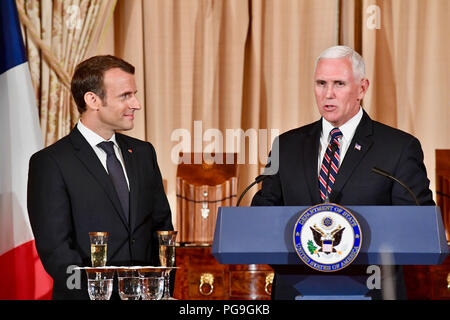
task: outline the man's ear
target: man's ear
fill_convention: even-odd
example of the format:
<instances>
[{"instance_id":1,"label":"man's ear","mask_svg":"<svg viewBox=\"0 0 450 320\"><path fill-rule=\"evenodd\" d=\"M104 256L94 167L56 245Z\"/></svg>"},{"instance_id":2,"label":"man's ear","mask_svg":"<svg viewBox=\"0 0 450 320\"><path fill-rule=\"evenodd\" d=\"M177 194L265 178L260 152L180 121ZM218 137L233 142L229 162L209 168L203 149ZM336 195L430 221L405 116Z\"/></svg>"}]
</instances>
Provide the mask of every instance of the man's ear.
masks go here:
<instances>
[{"instance_id":1,"label":"man's ear","mask_svg":"<svg viewBox=\"0 0 450 320\"><path fill-rule=\"evenodd\" d=\"M369 85L369 80L367 78L363 78L362 80L361 78L360 89L359 96L359 100L362 100L368 89Z\"/></svg>"},{"instance_id":2,"label":"man's ear","mask_svg":"<svg viewBox=\"0 0 450 320\"><path fill-rule=\"evenodd\" d=\"M86 92L84 96L84 100L86 105L87 110L96 111L98 111L100 107L102 104L102 102L100 98L97 94L94 93L89 91L90 92Z\"/></svg>"}]
</instances>

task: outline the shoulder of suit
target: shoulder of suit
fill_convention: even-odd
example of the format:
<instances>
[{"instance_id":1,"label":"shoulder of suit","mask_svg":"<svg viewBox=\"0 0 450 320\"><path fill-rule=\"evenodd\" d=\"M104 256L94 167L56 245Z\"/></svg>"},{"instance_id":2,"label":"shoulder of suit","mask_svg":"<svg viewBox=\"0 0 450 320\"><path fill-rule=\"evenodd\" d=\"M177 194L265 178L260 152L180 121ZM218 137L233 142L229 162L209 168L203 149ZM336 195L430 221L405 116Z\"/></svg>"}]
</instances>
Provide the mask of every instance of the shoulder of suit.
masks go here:
<instances>
[{"instance_id":1,"label":"shoulder of suit","mask_svg":"<svg viewBox=\"0 0 450 320\"><path fill-rule=\"evenodd\" d=\"M404 142L412 140L418 140L416 137L411 134L399 129L390 126L374 120L372 120L373 124L373 133L377 138L379 137L385 139L384 141L387 143L390 141L393 142L403 141Z\"/></svg>"},{"instance_id":2,"label":"shoulder of suit","mask_svg":"<svg viewBox=\"0 0 450 320\"><path fill-rule=\"evenodd\" d=\"M68 153L71 146L69 135L67 135L50 145L36 152L32 157L38 157L48 155L56 156L59 155L64 155Z\"/></svg>"},{"instance_id":3,"label":"shoulder of suit","mask_svg":"<svg viewBox=\"0 0 450 320\"><path fill-rule=\"evenodd\" d=\"M135 138L121 133L116 133L116 138L121 139L126 142L134 145L141 146L153 146L150 142Z\"/></svg>"},{"instance_id":4,"label":"shoulder of suit","mask_svg":"<svg viewBox=\"0 0 450 320\"><path fill-rule=\"evenodd\" d=\"M286 139L288 140L292 138L297 138L300 136L307 136L311 135L314 130L318 128L316 127L321 124L316 121L316 122L311 123L300 127L289 130L281 134L279 137L280 140L284 140Z\"/></svg>"},{"instance_id":5,"label":"shoulder of suit","mask_svg":"<svg viewBox=\"0 0 450 320\"><path fill-rule=\"evenodd\" d=\"M131 137L127 135L119 133L116 133L116 140L124 141L128 146L134 149L146 149L150 148L151 152L156 152L154 147L150 142Z\"/></svg>"}]
</instances>

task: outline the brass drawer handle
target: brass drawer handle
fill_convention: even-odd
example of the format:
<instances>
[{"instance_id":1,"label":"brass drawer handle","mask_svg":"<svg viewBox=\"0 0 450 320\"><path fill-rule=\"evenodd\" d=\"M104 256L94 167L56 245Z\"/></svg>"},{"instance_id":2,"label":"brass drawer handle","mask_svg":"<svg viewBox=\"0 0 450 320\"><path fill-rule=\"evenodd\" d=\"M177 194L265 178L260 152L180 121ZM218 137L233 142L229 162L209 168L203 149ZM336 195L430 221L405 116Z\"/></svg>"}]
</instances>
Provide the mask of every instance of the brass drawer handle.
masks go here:
<instances>
[{"instance_id":1,"label":"brass drawer handle","mask_svg":"<svg viewBox=\"0 0 450 320\"><path fill-rule=\"evenodd\" d=\"M447 289L450 290L450 273L448 273L447 278Z\"/></svg>"},{"instance_id":2,"label":"brass drawer handle","mask_svg":"<svg viewBox=\"0 0 450 320\"><path fill-rule=\"evenodd\" d=\"M214 289L213 282L214 284L214 278L213 274L209 273L203 273L200 278L199 292L203 295L206 296L208 296L212 294ZM210 287L209 291L205 292L204 293L203 287L204 285L208 285Z\"/></svg>"},{"instance_id":3,"label":"brass drawer handle","mask_svg":"<svg viewBox=\"0 0 450 320\"><path fill-rule=\"evenodd\" d=\"M274 277L274 273L272 272L267 275L265 279L265 290L266 294L271 295L272 286ZM270 291L269 289L270 286Z\"/></svg>"}]
</instances>

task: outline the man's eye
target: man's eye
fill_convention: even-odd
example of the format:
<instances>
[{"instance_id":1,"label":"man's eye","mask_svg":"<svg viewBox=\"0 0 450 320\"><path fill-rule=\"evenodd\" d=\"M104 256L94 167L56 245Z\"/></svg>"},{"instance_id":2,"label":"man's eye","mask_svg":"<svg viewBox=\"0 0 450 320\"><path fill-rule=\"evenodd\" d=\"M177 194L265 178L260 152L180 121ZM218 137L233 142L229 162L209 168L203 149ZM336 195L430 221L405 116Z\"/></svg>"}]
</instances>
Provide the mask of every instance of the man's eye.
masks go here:
<instances>
[{"instance_id":1,"label":"man's eye","mask_svg":"<svg viewBox=\"0 0 450 320\"><path fill-rule=\"evenodd\" d=\"M341 81L337 81L336 84L337 87L341 87L345 86L345 82Z\"/></svg>"},{"instance_id":2,"label":"man's eye","mask_svg":"<svg viewBox=\"0 0 450 320\"><path fill-rule=\"evenodd\" d=\"M322 87L326 85L326 82L324 81L317 81L317 83L316 81L317 85Z\"/></svg>"}]
</instances>

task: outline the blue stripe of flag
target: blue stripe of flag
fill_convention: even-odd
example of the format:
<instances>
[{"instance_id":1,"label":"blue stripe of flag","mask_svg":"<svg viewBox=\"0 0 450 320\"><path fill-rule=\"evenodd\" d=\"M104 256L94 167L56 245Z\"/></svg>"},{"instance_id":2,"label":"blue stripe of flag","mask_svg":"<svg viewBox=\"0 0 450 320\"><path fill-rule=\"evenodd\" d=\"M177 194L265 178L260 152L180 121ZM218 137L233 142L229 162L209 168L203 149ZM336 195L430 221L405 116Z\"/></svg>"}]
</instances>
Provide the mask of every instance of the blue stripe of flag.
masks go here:
<instances>
[{"instance_id":1,"label":"blue stripe of flag","mask_svg":"<svg viewBox=\"0 0 450 320\"><path fill-rule=\"evenodd\" d=\"M18 15L16 4L15 0L1 0L0 3L0 74L1 74L10 69L27 61Z\"/></svg>"}]
</instances>

